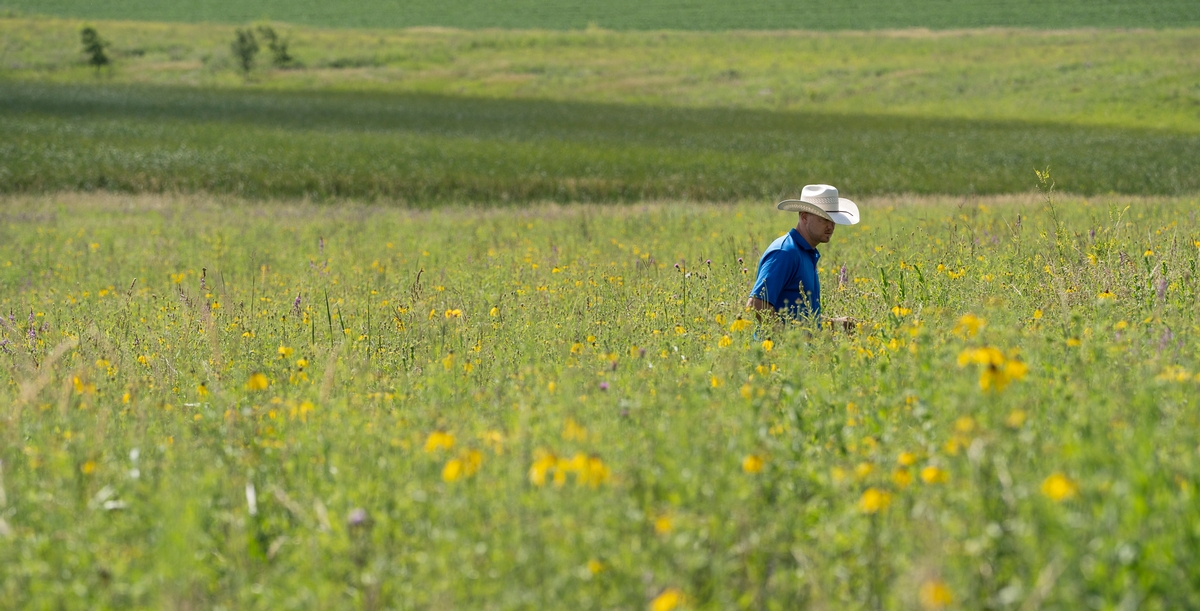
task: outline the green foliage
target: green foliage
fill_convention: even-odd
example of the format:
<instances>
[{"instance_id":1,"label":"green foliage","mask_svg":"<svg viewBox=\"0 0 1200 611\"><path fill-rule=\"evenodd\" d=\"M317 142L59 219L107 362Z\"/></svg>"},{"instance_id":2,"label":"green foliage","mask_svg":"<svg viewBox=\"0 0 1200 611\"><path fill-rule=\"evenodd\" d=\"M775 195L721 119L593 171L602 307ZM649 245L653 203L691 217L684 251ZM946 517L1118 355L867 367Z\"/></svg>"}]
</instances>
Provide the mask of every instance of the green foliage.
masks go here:
<instances>
[{"instance_id":1,"label":"green foliage","mask_svg":"<svg viewBox=\"0 0 1200 611\"><path fill-rule=\"evenodd\" d=\"M949 599L953 608L1112 607L1131 599L1148 608L1195 608L1200 602L1194 571L1200 552L1190 539L1200 481L1197 342L1200 236L1195 201L1108 197L1054 201L1056 221L1036 198L916 200L846 193L863 208L863 225L839 228L820 259L826 310L866 321L855 334L737 323L759 251L795 220L764 201L738 206L699 206L676 202L613 208L582 206L511 210L445 209L434 212L188 197L64 195L6 198L0 206L0 456L0 596L13 608L646 608L658 594L680 592L693 608L861 608L916 609Z\"/></svg>"},{"instance_id":2,"label":"green foliage","mask_svg":"<svg viewBox=\"0 0 1200 611\"><path fill-rule=\"evenodd\" d=\"M266 25L260 25L256 29L260 37L267 42L268 47L272 54L272 65L278 68L284 68L293 67L295 63L295 59L289 54L289 41L278 36L273 27Z\"/></svg>"},{"instance_id":3,"label":"green foliage","mask_svg":"<svg viewBox=\"0 0 1200 611\"><path fill-rule=\"evenodd\" d=\"M942 29L993 27L1075 28L1080 27L1151 28L1200 26L1200 8L1193 0L1060 0L1050 4L1036 0L997 0L990 2L947 2L943 0L866 0L849 4L816 0L747 0L735 3L706 0L679 2L664 0L611 0L604 2L575 0L416 0L398 4L389 0L265 0L253 3L223 2L188 3L165 0L116 0L100 3L83 0L6 0L7 4L30 13L101 19L241 23L269 14L273 20L325 27L390 27L441 26L471 28L581 29L593 25L616 30L721 30L840 29L863 30L920 27Z\"/></svg>"},{"instance_id":4,"label":"green foliage","mask_svg":"<svg viewBox=\"0 0 1200 611\"><path fill-rule=\"evenodd\" d=\"M102 39L95 28L89 26L83 28L80 33L83 51L88 56L88 64L94 67L97 71L101 68L110 64L110 60L105 52L108 43Z\"/></svg>"},{"instance_id":5,"label":"green foliage","mask_svg":"<svg viewBox=\"0 0 1200 611\"><path fill-rule=\"evenodd\" d=\"M243 75L248 76L254 65L256 56L260 49L253 30L238 28L235 33L235 39L231 44L231 50L238 63Z\"/></svg>"},{"instance_id":6,"label":"green foliage","mask_svg":"<svg viewBox=\"0 0 1200 611\"><path fill-rule=\"evenodd\" d=\"M1065 192L1177 194L1200 190L1200 136L1146 130L1089 128L1028 122L994 122L792 113L729 109L679 109L565 102L485 99L412 94L284 93L117 86L112 87L6 84L0 100L0 141L0 189L11 192L71 189L124 191L207 191L257 197L350 197L401 201L414 206L446 202L617 201L678 197L704 201L781 197L818 178L857 193L938 193L969 194L1026 192L1036 185L1033 168L1053 167Z\"/></svg>"}]
</instances>

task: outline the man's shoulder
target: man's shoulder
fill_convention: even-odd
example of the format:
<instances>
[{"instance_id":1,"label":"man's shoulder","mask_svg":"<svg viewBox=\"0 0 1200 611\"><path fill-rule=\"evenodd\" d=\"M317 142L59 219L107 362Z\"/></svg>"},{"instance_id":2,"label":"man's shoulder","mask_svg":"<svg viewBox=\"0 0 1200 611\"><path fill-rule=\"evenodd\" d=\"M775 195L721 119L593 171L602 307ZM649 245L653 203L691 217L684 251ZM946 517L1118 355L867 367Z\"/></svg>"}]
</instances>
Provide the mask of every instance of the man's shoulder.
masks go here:
<instances>
[{"instance_id":1,"label":"man's shoulder","mask_svg":"<svg viewBox=\"0 0 1200 611\"><path fill-rule=\"evenodd\" d=\"M799 256L799 248L792 238L790 232L781 236L772 242L764 252L764 256L773 253L777 253L789 256Z\"/></svg>"}]
</instances>

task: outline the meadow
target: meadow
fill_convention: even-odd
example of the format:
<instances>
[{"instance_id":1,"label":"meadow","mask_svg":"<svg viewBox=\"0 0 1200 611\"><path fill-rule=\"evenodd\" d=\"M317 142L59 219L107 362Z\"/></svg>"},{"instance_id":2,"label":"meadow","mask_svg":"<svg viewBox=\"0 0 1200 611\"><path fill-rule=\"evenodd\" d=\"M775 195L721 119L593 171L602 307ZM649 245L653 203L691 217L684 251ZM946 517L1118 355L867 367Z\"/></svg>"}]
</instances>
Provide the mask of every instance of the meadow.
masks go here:
<instances>
[{"instance_id":1,"label":"meadow","mask_svg":"<svg viewBox=\"0 0 1200 611\"><path fill-rule=\"evenodd\" d=\"M619 201L666 198L720 201L784 195L804 183L800 176L821 176L853 193L979 194L1025 192L1034 184L1033 168L1053 167L1062 188L1076 193L1189 194L1200 190L1200 99L1197 30L1044 33L1027 31L913 32L866 34L742 33L727 35L682 33L322 30L279 26L290 43L295 64L276 70L265 55L247 77L235 70L228 46L233 29L223 26L107 22L96 24L111 43L115 66L96 72L84 64L77 42L81 21L46 19L0 19L5 45L0 83L0 189L9 193L100 189L129 192L209 192L251 197L354 197L429 206L448 202Z\"/></svg>"},{"instance_id":2,"label":"meadow","mask_svg":"<svg viewBox=\"0 0 1200 611\"><path fill-rule=\"evenodd\" d=\"M663 201L623 207L541 205L523 208L409 210L344 202L324 205L213 196L68 194L6 196L0 204L0 437L0 597L9 608L258 608L887 609L1189 608L1200 602L1195 579L1199 429L1194 405L1200 370L1196 339L1200 230L1194 197L859 197L864 224L839 229L820 260L825 310L861 319L855 332L748 318L741 308L759 251L794 220L761 201L716 205Z\"/></svg>"},{"instance_id":3,"label":"meadow","mask_svg":"<svg viewBox=\"0 0 1200 611\"><path fill-rule=\"evenodd\" d=\"M751 0L735 3L700 0L682 2L615 0L600 3L577 0L414 0L399 4L385 0L338 0L319 2L312 0L262 0L240 3L223 0L202 0L184 3L161 0L118 0L100 3L81 0L5 0L1 8L11 12L85 18L185 22L240 23L264 18L323 27L391 27L436 26L466 28L515 28L580 29L591 26L620 30L767 30L790 29L821 30L865 30L918 27L939 28L1020 27L1046 28L1091 27L1130 28L1200 26L1200 8L1187 0L1157 0L1138 2L1131 0L1061 0L1051 3L1028 0L1011 0L947 2L939 0L865 0L853 3L831 3L814 0Z\"/></svg>"}]
</instances>

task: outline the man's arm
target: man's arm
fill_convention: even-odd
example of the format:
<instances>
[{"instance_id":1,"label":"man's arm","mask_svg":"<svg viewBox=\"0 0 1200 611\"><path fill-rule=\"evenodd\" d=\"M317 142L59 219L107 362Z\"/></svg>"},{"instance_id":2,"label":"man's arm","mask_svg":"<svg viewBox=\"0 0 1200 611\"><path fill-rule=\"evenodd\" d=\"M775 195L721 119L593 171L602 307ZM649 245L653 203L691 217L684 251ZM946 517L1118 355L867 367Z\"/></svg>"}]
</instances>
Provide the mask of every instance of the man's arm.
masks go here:
<instances>
[{"instance_id":1,"label":"man's arm","mask_svg":"<svg viewBox=\"0 0 1200 611\"><path fill-rule=\"evenodd\" d=\"M750 297L746 304L746 309L751 310L760 311L765 310L774 311L774 307L765 300L754 297Z\"/></svg>"}]
</instances>

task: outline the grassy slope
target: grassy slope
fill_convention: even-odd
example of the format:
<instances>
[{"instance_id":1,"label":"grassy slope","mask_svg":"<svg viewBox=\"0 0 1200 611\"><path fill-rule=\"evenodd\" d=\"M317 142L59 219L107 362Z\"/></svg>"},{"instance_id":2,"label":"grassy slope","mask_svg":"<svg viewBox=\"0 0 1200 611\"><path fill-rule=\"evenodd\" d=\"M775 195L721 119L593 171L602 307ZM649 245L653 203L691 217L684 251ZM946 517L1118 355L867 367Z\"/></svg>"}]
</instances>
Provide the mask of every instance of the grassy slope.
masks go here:
<instances>
[{"instance_id":1,"label":"grassy slope","mask_svg":"<svg viewBox=\"0 0 1200 611\"><path fill-rule=\"evenodd\" d=\"M1189 0L1058 0L1050 3L1036 0L955 1L935 0L862 0L852 3L811 0L749 0L736 3L704 0L678 2L631 0L588 1L578 0L415 0L399 3L387 0L260 0L256 2L137 0L91 2L84 0L4 0L4 5L27 12L86 18L235 23L268 17L283 21L333 27L400 27L425 26L530 28L565 29L595 24L612 29L652 29L718 30L737 29L870 29L915 27L948 28L1012 26L1047 28L1084 27L1172 27L1200 25L1200 6Z\"/></svg>"},{"instance_id":2,"label":"grassy slope","mask_svg":"<svg viewBox=\"0 0 1200 611\"><path fill-rule=\"evenodd\" d=\"M996 193L1030 189L1033 168L1053 167L1063 188L1082 192L1179 193L1200 189L1200 66L1191 51L1200 40L1198 31L1041 33L1014 31L813 35L571 32L285 30L304 69L256 71L247 83L230 66L229 27L105 22L98 25L114 45L117 68L96 78L77 55L78 20L0 20L7 71L0 96L0 188L9 191L105 188L133 191L205 190L263 197L307 195L486 201L547 199L601 201L684 197L713 200L776 196L816 179L832 182L851 192Z\"/></svg>"},{"instance_id":3,"label":"grassy slope","mask_svg":"<svg viewBox=\"0 0 1200 611\"><path fill-rule=\"evenodd\" d=\"M1009 30L933 33L918 31L879 33L654 33L421 30L335 30L276 26L291 42L291 53L307 68L283 71L259 70L248 85L234 70L229 48L234 29L228 26L117 22L95 24L111 44L116 65L104 82L275 89L404 92L621 103L961 118L1034 120L1200 132L1200 30L1044 32ZM83 65L78 36L82 21L50 19L0 19L0 63L7 78L62 82L93 82L90 70Z\"/></svg>"}]
</instances>

